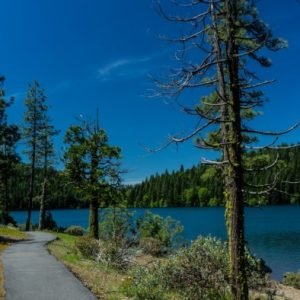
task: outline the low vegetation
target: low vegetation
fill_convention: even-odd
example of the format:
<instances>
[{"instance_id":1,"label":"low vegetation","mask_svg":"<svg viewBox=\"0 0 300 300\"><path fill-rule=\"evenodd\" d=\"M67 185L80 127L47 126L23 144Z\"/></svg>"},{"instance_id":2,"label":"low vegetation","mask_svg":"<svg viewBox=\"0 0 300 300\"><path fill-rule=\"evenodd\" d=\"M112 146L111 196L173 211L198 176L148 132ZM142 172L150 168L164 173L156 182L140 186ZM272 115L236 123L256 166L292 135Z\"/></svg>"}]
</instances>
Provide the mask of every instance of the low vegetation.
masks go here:
<instances>
[{"instance_id":1,"label":"low vegetation","mask_svg":"<svg viewBox=\"0 0 300 300\"><path fill-rule=\"evenodd\" d=\"M283 282L285 285L290 286L295 288L300 289L300 271L296 272L289 272L284 275Z\"/></svg>"},{"instance_id":2,"label":"low vegetation","mask_svg":"<svg viewBox=\"0 0 300 300\"><path fill-rule=\"evenodd\" d=\"M212 299L230 299L229 282L227 269L228 263L227 246L219 240L209 237L200 237L192 243L191 246L180 249L174 254L168 257L168 259L158 262L150 267L141 266L137 266L131 270L130 274L122 286L126 294L134 299L174 299L175 295L177 299L189 299L193 300ZM247 276L249 280L251 289L267 296L274 294L275 292L268 278L268 273L269 269L265 267L263 262L249 254L247 257Z\"/></svg>"},{"instance_id":3,"label":"low vegetation","mask_svg":"<svg viewBox=\"0 0 300 300\"><path fill-rule=\"evenodd\" d=\"M0 226L0 241L3 246L3 242L7 242L14 241L22 240L26 239L27 235L23 232L14 227L6 226Z\"/></svg>"},{"instance_id":4,"label":"low vegetation","mask_svg":"<svg viewBox=\"0 0 300 300\"><path fill-rule=\"evenodd\" d=\"M85 229L80 226L72 226L68 227L65 231L65 233L76 236L83 236L85 232Z\"/></svg>"},{"instance_id":5,"label":"low vegetation","mask_svg":"<svg viewBox=\"0 0 300 300\"><path fill-rule=\"evenodd\" d=\"M230 300L230 296L228 272L228 260L227 245L223 242L211 237L200 237L189 246L184 246L174 251L173 239L179 240L179 234L183 229L179 223L172 219L159 217L148 212L134 223L132 215L121 209L112 209L100 217L101 222L99 226L101 239L97 240L84 236L79 236L62 233L55 233L59 238L48 246L51 253L55 256L74 272L82 281L100 299L128 299L145 300L184 299L188 300L207 299L215 299ZM256 258L247 251L247 274L251 291L251 299L285 299L276 295L276 286L269 280L269 270L262 260ZM156 242L155 248L161 251L154 251L152 247L145 249L144 244L145 238Z\"/></svg>"}]
</instances>

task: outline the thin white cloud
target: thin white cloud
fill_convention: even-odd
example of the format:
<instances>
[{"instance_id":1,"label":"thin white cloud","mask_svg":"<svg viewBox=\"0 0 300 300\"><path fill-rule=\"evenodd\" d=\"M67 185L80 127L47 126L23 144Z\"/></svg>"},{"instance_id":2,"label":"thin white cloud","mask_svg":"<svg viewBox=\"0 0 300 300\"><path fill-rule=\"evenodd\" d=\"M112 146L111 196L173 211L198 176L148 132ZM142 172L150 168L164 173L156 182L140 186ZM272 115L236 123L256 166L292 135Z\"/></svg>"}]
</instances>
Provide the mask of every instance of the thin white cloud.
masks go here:
<instances>
[{"instance_id":1,"label":"thin white cloud","mask_svg":"<svg viewBox=\"0 0 300 300\"><path fill-rule=\"evenodd\" d=\"M98 70L98 74L99 78L105 80L109 79L115 75L119 77L126 76L128 76L128 67L130 67L130 69L135 69L134 73L136 74L140 74L141 72L137 72L137 68L139 68L141 64L147 63L157 56L157 54L156 54L148 56L135 58L125 58L116 60L99 68ZM143 74L145 67L141 68Z\"/></svg>"},{"instance_id":2,"label":"thin white cloud","mask_svg":"<svg viewBox=\"0 0 300 300\"><path fill-rule=\"evenodd\" d=\"M114 70L126 65L130 64L130 60L126 59L120 59L115 61L100 68L99 68L98 72L100 77L103 77L108 75Z\"/></svg>"}]
</instances>

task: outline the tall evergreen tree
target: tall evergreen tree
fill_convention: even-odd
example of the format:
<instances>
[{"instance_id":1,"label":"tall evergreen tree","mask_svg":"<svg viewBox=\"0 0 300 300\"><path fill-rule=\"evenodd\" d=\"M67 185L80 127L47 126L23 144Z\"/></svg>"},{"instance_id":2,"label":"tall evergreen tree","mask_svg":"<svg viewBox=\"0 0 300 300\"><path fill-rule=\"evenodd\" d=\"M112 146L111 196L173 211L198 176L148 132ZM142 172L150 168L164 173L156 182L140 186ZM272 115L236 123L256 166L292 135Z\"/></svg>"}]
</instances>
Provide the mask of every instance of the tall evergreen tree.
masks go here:
<instances>
[{"instance_id":1,"label":"tall evergreen tree","mask_svg":"<svg viewBox=\"0 0 300 300\"><path fill-rule=\"evenodd\" d=\"M39 228L41 230L45 229L45 225L46 209L48 193L49 175L49 169L53 166L55 154L54 149L53 137L58 134L59 131L55 130L53 125L51 125L51 120L47 115L47 111L48 107L46 105L45 108L44 118L42 124L41 132L40 141L38 149L38 158L39 164L43 171L41 186L40 205Z\"/></svg>"},{"instance_id":2,"label":"tall evergreen tree","mask_svg":"<svg viewBox=\"0 0 300 300\"><path fill-rule=\"evenodd\" d=\"M44 94L44 90L40 88L40 84L35 80L32 85L31 83L25 99L25 104L27 109L25 113L24 118L25 123L23 133L23 138L26 143L26 148L25 152L28 157L30 164L30 180L28 196L28 200L27 211L28 213L26 223L26 230L30 230L32 206L33 204L33 199L35 195L35 188L36 170L38 162L39 156L39 149L42 149L43 133L45 126L45 112L47 111L47 107L45 103L46 97Z\"/></svg>"},{"instance_id":3,"label":"tall evergreen tree","mask_svg":"<svg viewBox=\"0 0 300 300\"><path fill-rule=\"evenodd\" d=\"M185 137L174 137L171 141L178 143L197 136L196 146L203 149L221 150L222 158L218 161L204 160L205 163L217 165L223 168L226 206L226 221L228 237L230 264L231 291L234 299L241 300L248 299L248 289L245 268L244 206L245 196L244 192L259 194L266 193L274 187L272 183L262 186L251 185L250 189L245 180L245 168L243 160L243 156L248 144L257 141L255 135L265 135L277 137L283 133L268 132L252 129L247 121L253 119L257 114L256 108L264 103L263 93L256 89L270 81L260 81L258 77L249 67L249 60L253 60L263 67L270 67L271 61L260 54L263 48L273 51L277 51L287 45L284 41L273 37L269 28L260 19L254 1L246 0L210 0L188 1L184 3L175 0L178 9L189 10L181 16L174 17L168 16L159 5L159 10L165 18L171 21L178 22L190 27L188 33L175 40L183 45L183 49L177 53L176 58L182 63L181 67L172 73L169 82L158 82L163 94L177 95L187 89L205 87L209 87L212 92L193 107L185 107L185 112L200 117L200 125L189 135ZM201 50L205 58L200 62L195 60L199 55ZM260 170L265 170L269 166L263 166ZM202 135L208 132L207 137Z\"/></svg>"},{"instance_id":4,"label":"tall evergreen tree","mask_svg":"<svg viewBox=\"0 0 300 300\"><path fill-rule=\"evenodd\" d=\"M86 198L90 203L89 220L89 236L93 238L99 238L98 219L98 214L99 202L101 198L105 197L110 189L111 184L119 177L119 168L120 148L108 144L108 137L105 131L99 125L97 120L96 124L90 124L84 121L81 125L71 126L67 132L65 138L65 142L68 147L64 155L66 168L68 177L74 185L78 186L82 192L82 196Z\"/></svg>"}]
</instances>

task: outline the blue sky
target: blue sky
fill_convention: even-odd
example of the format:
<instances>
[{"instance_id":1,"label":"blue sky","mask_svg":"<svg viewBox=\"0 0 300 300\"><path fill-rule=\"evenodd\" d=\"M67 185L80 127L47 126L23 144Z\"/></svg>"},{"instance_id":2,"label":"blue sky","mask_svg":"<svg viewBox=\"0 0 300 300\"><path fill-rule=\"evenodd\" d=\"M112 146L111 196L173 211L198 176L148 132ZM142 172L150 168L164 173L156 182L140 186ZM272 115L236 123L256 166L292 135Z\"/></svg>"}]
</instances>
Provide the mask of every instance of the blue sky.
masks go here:
<instances>
[{"instance_id":1,"label":"blue sky","mask_svg":"<svg viewBox=\"0 0 300 300\"><path fill-rule=\"evenodd\" d=\"M161 34L176 36L181 30L163 19L153 10L153 0L2 0L1 7L0 29L1 33L0 64L1 72L6 78L5 88L8 96L15 95L16 101L10 112L10 120L21 124L24 110L23 101L29 83L36 78L45 89L51 108L50 112L54 125L63 131L56 139L57 150L61 156L63 134L68 127L75 122L75 118L81 114L87 118L93 118L97 107L99 107L101 125L107 130L112 144L119 145L123 151L123 166L129 171L125 178L126 183L137 182L149 175L167 169L177 169L182 164L188 167L199 162L202 156L210 158L211 154L195 149L190 142L178 148L173 147L154 154L149 154L144 147L155 148L162 144L171 133L186 132L194 126L195 119L184 115L173 100L146 97L147 91L153 87L149 74L161 77L172 63L172 47L157 37ZM300 119L300 4L295 0L279 1L263 0L258 3L262 18L271 26L275 35L288 39L289 48L278 53L272 54L273 67L261 73L264 78L278 80L275 84L265 89L269 102L263 110L265 114L256 121L257 128L283 129ZM300 129L281 140L293 142L300 141ZM198 91L200 95L206 91Z\"/></svg>"}]
</instances>

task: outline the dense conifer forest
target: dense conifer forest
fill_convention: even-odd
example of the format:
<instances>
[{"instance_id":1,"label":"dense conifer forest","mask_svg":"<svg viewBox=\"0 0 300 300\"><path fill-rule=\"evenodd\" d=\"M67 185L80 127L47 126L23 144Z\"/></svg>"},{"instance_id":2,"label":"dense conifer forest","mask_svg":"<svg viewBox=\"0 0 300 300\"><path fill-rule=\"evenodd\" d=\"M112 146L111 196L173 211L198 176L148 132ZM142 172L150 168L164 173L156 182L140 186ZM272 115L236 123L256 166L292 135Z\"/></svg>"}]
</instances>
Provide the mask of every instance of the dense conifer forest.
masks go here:
<instances>
[{"instance_id":1,"label":"dense conifer forest","mask_svg":"<svg viewBox=\"0 0 300 300\"><path fill-rule=\"evenodd\" d=\"M221 172L218 168L199 164L189 168L182 167L176 171L170 171L166 170L163 174L154 174L140 183L135 185L123 187L119 202L130 207L186 207L209 206L224 206L223 187ZM270 193L256 196L248 195L246 200L248 205L283 204L300 204L300 184L296 184L300 176L300 149L296 147L280 150L279 164L278 168L271 168L263 172L257 172L257 174L250 174L249 181L256 185L264 185L273 181L276 176L280 176L277 185ZM88 207L88 200L84 200L66 180L63 171L59 171L52 168L48 171L50 173L48 202L47 206L53 208L79 208ZM23 163L18 163L14 170L14 176L11 176L8 183L9 189L10 209L17 210L27 209L26 195L28 191L29 166ZM268 161L276 159L275 150L261 150L257 153L249 153L247 156L247 163L253 167L261 165ZM40 182L43 175L42 169L37 170L37 182ZM33 203L33 208L38 209L40 204L38 198L34 198ZM109 199L102 198L101 206L105 206L110 205ZM40 194L41 185L37 184L37 194Z\"/></svg>"},{"instance_id":2,"label":"dense conifer forest","mask_svg":"<svg viewBox=\"0 0 300 300\"><path fill-rule=\"evenodd\" d=\"M188 169L181 166L180 170L171 172L167 170L162 174L153 175L148 178L139 184L129 187L126 192L126 196L128 206L135 207L175 207L220 206L224 205L223 186L221 172L218 168L199 164ZM270 193L264 193L256 195L247 194L246 201L248 205L281 204L300 204L300 186L296 179L299 178L300 166L300 152L298 147L281 150L277 159L275 150L265 149L259 151L259 152L247 154L246 163L253 168L257 168L267 162L278 159L279 164L277 168L271 168L264 171L248 175L248 180L254 185L263 187L273 182L276 177L280 178Z\"/></svg>"}]
</instances>

